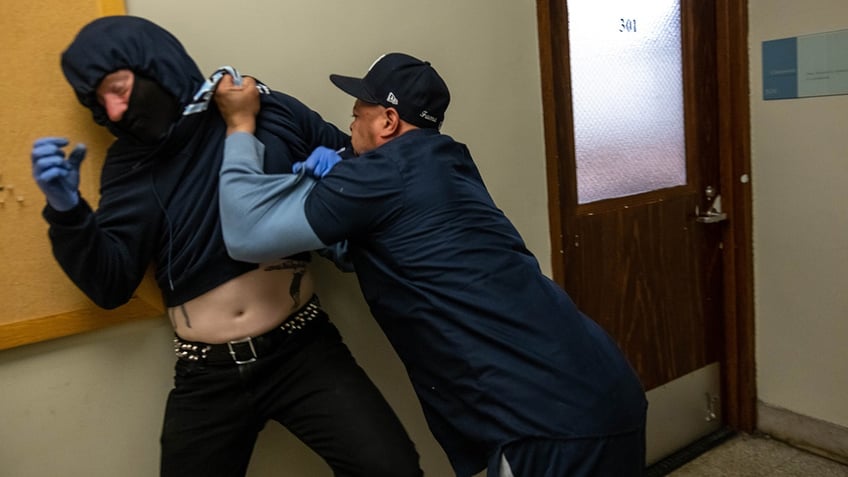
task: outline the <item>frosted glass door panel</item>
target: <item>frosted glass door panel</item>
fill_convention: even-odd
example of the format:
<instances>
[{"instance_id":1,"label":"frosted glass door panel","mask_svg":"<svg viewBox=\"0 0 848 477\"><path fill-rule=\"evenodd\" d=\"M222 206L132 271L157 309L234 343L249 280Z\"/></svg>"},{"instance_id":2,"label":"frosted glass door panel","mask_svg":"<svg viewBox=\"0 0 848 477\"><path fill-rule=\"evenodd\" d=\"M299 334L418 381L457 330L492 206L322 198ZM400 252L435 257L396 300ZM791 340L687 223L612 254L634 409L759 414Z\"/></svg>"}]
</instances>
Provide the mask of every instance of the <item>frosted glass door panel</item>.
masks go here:
<instances>
[{"instance_id":1,"label":"frosted glass door panel","mask_svg":"<svg viewBox=\"0 0 848 477\"><path fill-rule=\"evenodd\" d=\"M686 184L686 172L679 0L568 0L569 33L578 200L581 204Z\"/></svg>"}]
</instances>

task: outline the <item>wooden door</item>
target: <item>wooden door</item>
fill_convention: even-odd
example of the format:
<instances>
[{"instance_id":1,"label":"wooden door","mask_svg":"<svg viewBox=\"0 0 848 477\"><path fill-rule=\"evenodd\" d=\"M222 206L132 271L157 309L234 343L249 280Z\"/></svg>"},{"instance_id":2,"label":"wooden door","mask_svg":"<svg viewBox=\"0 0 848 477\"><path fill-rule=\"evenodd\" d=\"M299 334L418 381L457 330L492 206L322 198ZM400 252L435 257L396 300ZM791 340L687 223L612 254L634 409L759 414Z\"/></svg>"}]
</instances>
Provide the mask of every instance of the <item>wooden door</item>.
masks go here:
<instances>
[{"instance_id":1,"label":"wooden door","mask_svg":"<svg viewBox=\"0 0 848 477\"><path fill-rule=\"evenodd\" d=\"M656 408L650 393L678 383L692 388L690 377L704 370L715 370L716 381L731 382L733 389L722 394L739 397L739 370L727 368L728 357L735 360L740 347L737 333L739 296L728 292L727 277L736 285L739 268L737 250L725 248L725 243L747 235L733 231L723 214L733 215L730 207L744 202L736 191L728 190L735 200L721 200L722 188L734 188L727 171L734 167L728 144L738 139L728 134L728 117L738 121L737 127L747 127L746 117L731 116L720 107L729 105L727 98L739 92L739 83L724 83L728 71L727 38L728 2L721 0L680 0L680 11L685 149L685 184L580 204L578 198L569 50L567 1L537 0L551 215L554 278L566 289L580 307L614 336L643 380L653 408L663 416L675 415ZM695 432L681 433L680 439L690 441L722 425L720 389L685 389L692 401L656 399L663 406L691 407L700 401L703 415L690 413L691 423L681 423ZM686 445L687 441L664 445L655 459ZM738 422L738 405L730 412L737 426L744 428L750 423ZM651 433L652 423L649 409L649 462L651 458ZM754 370L745 368L741 374L749 375ZM704 428L703 421L714 421ZM750 277L744 273L742 283Z\"/></svg>"}]
</instances>

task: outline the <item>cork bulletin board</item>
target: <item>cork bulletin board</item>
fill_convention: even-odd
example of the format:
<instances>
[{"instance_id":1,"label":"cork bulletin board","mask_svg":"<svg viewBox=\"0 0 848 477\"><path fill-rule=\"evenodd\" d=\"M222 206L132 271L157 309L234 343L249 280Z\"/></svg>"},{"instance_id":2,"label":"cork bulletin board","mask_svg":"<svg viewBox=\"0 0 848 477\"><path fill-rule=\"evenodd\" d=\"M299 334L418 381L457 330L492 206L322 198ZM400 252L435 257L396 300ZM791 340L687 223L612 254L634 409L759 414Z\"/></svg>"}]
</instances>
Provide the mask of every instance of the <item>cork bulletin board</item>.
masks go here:
<instances>
[{"instance_id":1,"label":"cork bulletin board","mask_svg":"<svg viewBox=\"0 0 848 477\"><path fill-rule=\"evenodd\" d=\"M47 232L47 224L40 215L46 200L32 178L30 152L33 141L41 136L63 136L71 140L71 146L81 141L88 146L88 153L81 167L80 192L90 203L96 204L98 198L99 174L106 149L113 139L105 129L93 123L89 111L80 105L60 70L60 55L81 27L96 17L125 13L123 0L31 0L26 2L6 2L0 21L0 99L0 229L0 350L92 330L132 320L161 316L163 309L157 288L150 273L129 303L115 310L103 310L92 303L66 276L53 258Z\"/></svg>"}]
</instances>

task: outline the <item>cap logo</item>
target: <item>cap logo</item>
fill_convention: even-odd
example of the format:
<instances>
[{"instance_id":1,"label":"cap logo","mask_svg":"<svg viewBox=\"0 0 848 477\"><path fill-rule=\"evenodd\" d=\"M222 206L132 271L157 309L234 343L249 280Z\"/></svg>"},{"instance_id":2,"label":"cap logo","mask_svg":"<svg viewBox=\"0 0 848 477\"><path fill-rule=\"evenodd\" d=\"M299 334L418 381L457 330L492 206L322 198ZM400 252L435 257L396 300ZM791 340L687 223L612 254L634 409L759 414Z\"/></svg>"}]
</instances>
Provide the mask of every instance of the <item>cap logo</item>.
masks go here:
<instances>
[{"instance_id":1,"label":"cap logo","mask_svg":"<svg viewBox=\"0 0 848 477\"><path fill-rule=\"evenodd\" d=\"M434 123L437 123L437 118L429 114L429 112L425 110L420 113L419 117L420 117Z\"/></svg>"},{"instance_id":2,"label":"cap logo","mask_svg":"<svg viewBox=\"0 0 848 477\"><path fill-rule=\"evenodd\" d=\"M389 92L388 96L386 99L387 102L392 104L397 106L399 102L397 98L394 94L393 92Z\"/></svg>"}]
</instances>

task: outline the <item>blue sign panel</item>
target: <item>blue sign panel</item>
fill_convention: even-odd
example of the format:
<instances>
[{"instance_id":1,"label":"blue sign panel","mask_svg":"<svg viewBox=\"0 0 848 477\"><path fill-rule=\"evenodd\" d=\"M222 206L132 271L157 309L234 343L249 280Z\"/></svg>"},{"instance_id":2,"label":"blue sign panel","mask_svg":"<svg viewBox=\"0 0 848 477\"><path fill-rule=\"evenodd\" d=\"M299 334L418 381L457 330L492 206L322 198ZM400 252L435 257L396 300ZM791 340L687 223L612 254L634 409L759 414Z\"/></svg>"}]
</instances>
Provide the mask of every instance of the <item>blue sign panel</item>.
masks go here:
<instances>
[{"instance_id":1,"label":"blue sign panel","mask_svg":"<svg viewBox=\"0 0 848 477\"><path fill-rule=\"evenodd\" d=\"M848 29L834 32L823 33L763 42L762 47L763 71L763 99L767 100L848 94Z\"/></svg>"},{"instance_id":2,"label":"blue sign panel","mask_svg":"<svg viewBox=\"0 0 848 477\"><path fill-rule=\"evenodd\" d=\"M797 37L763 42L762 50L763 66L763 100L798 98L797 41Z\"/></svg>"}]
</instances>

